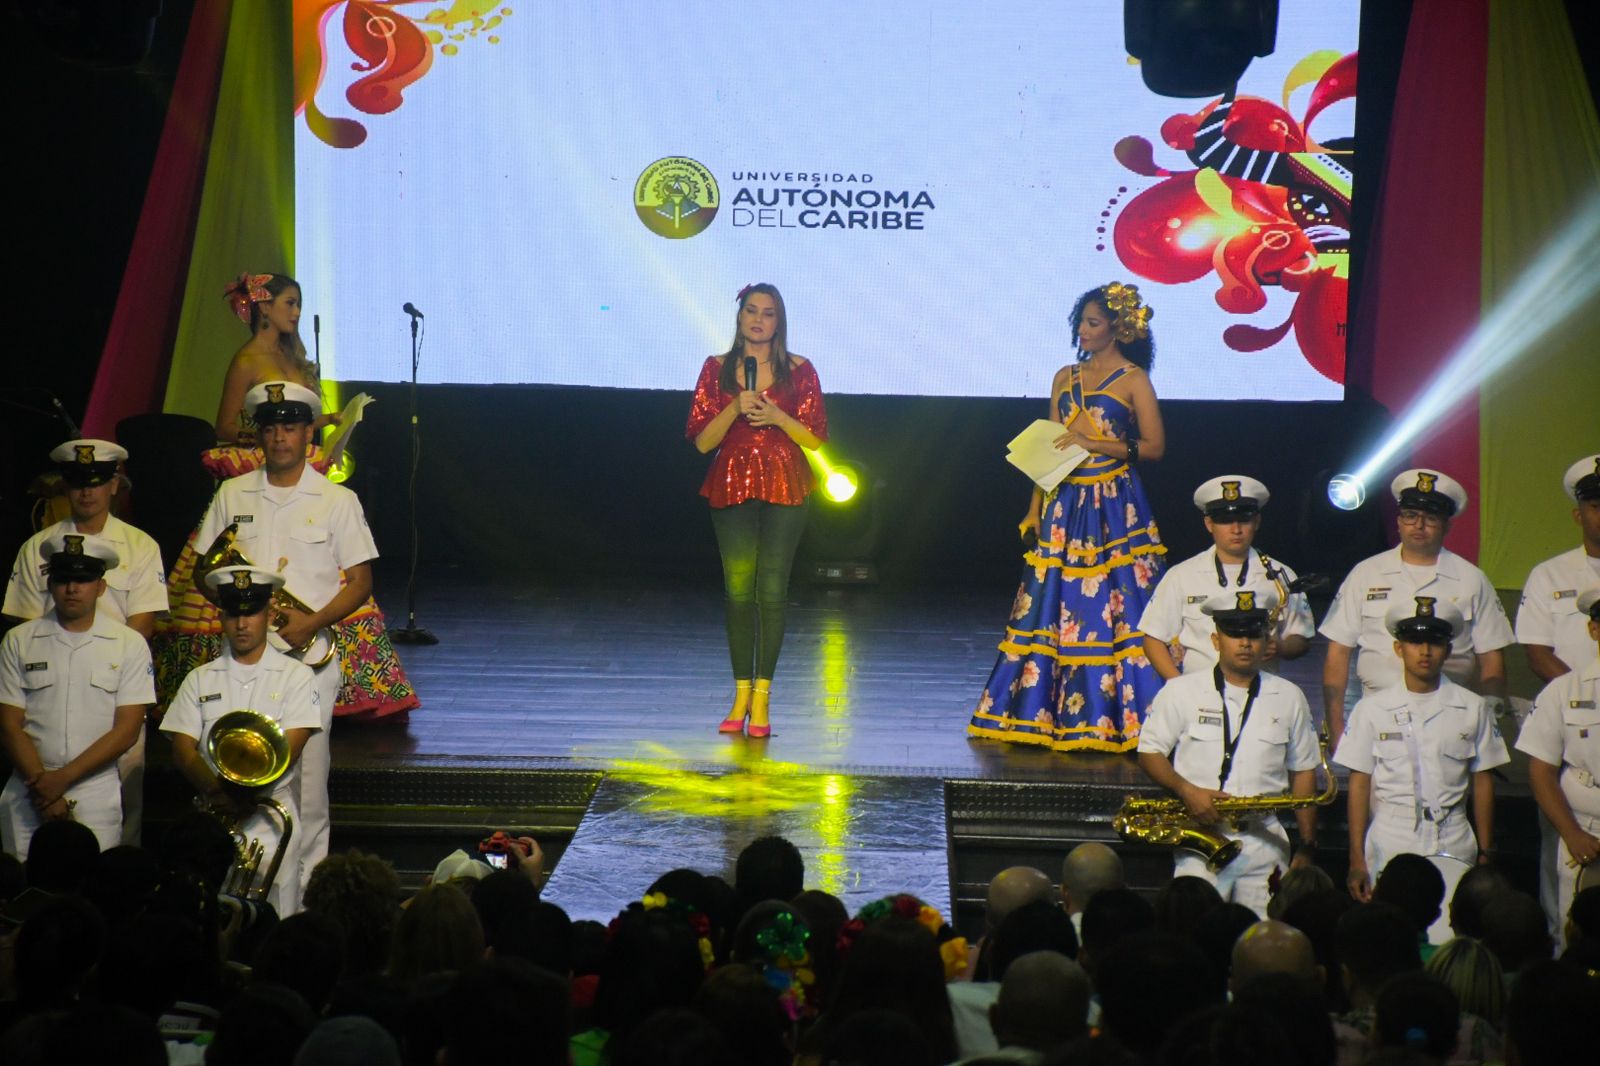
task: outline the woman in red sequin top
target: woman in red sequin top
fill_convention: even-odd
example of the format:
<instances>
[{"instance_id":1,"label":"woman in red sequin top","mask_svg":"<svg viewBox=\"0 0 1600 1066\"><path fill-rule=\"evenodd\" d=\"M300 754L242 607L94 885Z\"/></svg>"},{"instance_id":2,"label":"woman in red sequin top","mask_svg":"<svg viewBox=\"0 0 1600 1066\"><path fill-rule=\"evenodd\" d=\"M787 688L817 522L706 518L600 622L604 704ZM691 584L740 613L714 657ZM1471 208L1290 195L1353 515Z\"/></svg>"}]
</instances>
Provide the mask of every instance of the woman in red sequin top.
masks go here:
<instances>
[{"instance_id":1,"label":"woman in red sequin top","mask_svg":"<svg viewBox=\"0 0 1600 1066\"><path fill-rule=\"evenodd\" d=\"M724 569L727 634L735 686L735 703L720 729L762 738L771 734L768 713L771 681L782 644L789 574L804 526L813 477L802 449L817 449L827 439L826 416L819 380L812 363L788 351L785 305L776 287L765 283L745 287L739 294L735 337L729 352L708 358L701 369L685 434L702 453L716 452L700 493L708 499Z\"/></svg>"}]
</instances>

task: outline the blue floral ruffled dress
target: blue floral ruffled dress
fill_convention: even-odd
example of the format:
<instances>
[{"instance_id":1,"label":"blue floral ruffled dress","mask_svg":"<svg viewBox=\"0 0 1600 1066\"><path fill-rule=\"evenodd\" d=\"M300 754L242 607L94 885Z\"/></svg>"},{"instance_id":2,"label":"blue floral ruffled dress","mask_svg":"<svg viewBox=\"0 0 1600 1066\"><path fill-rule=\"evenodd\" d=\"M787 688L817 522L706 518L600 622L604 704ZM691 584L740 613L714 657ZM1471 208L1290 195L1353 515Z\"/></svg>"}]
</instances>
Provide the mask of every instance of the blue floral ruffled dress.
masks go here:
<instances>
[{"instance_id":1,"label":"blue floral ruffled dress","mask_svg":"<svg viewBox=\"0 0 1600 1066\"><path fill-rule=\"evenodd\" d=\"M1070 750L1130 751L1136 747L1143 719L1162 682L1144 655L1139 620L1159 578L1166 550L1138 476L1124 460L1092 455L1043 500L1039 546L1023 556L1026 565L995 665L967 729L970 736ZM1132 409L1106 389L1133 368L1125 366L1113 371L1093 390L1084 392L1079 366L1056 404L1064 426L1084 412L1093 437L1127 439L1134 420Z\"/></svg>"}]
</instances>

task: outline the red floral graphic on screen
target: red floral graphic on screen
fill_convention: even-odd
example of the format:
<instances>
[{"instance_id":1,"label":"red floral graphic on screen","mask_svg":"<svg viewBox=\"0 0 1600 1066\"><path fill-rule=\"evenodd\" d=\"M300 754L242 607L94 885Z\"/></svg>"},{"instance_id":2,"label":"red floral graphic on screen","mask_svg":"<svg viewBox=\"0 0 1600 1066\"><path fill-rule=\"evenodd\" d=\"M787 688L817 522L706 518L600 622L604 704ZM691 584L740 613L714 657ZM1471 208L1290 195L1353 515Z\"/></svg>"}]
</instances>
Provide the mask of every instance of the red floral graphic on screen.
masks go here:
<instances>
[{"instance_id":1,"label":"red floral graphic on screen","mask_svg":"<svg viewBox=\"0 0 1600 1066\"><path fill-rule=\"evenodd\" d=\"M1236 324L1223 331L1223 341L1237 352L1259 351L1280 342L1291 331L1309 365L1336 383L1344 379L1350 219L1349 143L1319 144L1310 133L1314 119L1332 104L1356 96L1356 55L1324 52L1301 59L1285 80L1282 105L1257 97L1230 93L1193 114L1177 113L1162 124L1161 137L1168 148L1184 152L1196 169L1174 171L1157 165L1150 141L1134 135L1116 145L1116 158L1132 172L1164 179L1135 196L1118 215L1113 232L1115 251L1125 267L1145 278L1168 284L1190 283L1215 274L1217 305L1229 314L1248 315L1264 309L1269 285L1296 294L1290 317L1273 327ZM1298 121L1286 108L1290 93L1307 83L1314 86Z\"/></svg>"},{"instance_id":2,"label":"red floral graphic on screen","mask_svg":"<svg viewBox=\"0 0 1600 1066\"><path fill-rule=\"evenodd\" d=\"M348 86L344 94L349 106L366 115L384 115L397 110L404 103L404 92L430 71L436 51L448 56L457 53L457 42L481 36L491 44L499 41L490 32L512 13L511 8L475 0L294 0L294 113L304 114L308 129L324 142L335 148L353 148L366 141L367 128L360 120L326 115L315 100L327 74L331 28L337 23L345 45L355 58L350 67L363 75ZM425 7L429 9L419 17L409 12Z\"/></svg>"}]
</instances>

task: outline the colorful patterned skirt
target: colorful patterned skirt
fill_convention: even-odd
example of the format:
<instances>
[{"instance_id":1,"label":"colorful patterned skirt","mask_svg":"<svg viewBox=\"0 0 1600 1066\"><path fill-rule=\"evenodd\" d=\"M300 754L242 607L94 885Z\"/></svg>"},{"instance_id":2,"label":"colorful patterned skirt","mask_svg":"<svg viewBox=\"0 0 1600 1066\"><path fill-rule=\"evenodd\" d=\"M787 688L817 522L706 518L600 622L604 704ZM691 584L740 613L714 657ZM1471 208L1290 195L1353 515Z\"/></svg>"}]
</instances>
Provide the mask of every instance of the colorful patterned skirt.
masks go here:
<instances>
[{"instance_id":1,"label":"colorful patterned skirt","mask_svg":"<svg viewBox=\"0 0 1600 1066\"><path fill-rule=\"evenodd\" d=\"M1162 682L1144 654L1139 619L1160 574L1166 550L1137 476L1124 461L1103 458L1085 463L1043 501L1040 544L1024 555L1025 568L995 664L967 729L970 736L1069 750L1130 751L1137 746L1141 724Z\"/></svg>"},{"instance_id":2,"label":"colorful patterned skirt","mask_svg":"<svg viewBox=\"0 0 1600 1066\"><path fill-rule=\"evenodd\" d=\"M402 723L408 711L421 706L387 634L383 615L371 596L352 614L332 627L339 652L342 678L334 716L351 721ZM168 577L169 616L158 620L152 643L158 712L163 712L189 671L217 657L223 648L219 611L193 586L193 571L203 546L196 547L197 528L191 535ZM209 450L204 457L207 468L219 478L243 475L260 464L260 451L234 446ZM321 453L313 453L311 464L323 470Z\"/></svg>"}]
</instances>

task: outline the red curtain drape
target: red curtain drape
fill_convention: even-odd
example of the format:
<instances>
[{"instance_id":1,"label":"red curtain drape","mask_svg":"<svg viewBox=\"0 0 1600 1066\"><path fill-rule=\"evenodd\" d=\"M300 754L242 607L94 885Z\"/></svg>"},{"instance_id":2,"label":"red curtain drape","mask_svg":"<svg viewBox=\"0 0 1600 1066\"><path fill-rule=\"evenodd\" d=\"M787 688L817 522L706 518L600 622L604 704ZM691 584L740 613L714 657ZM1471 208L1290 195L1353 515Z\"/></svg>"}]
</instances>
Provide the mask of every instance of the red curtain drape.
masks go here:
<instances>
[{"instance_id":1,"label":"red curtain drape","mask_svg":"<svg viewBox=\"0 0 1600 1066\"><path fill-rule=\"evenodd\" d=\"M1363 279L1361 336L1368 338L1371 358L1352 361L1350 380L1400 418L1478 321L1480 313L1485 84L1488 43L1488 0L1415 0L1395 99L1387 158ZM1451 549L1475 561L1479 543L1479 491L1478 402L1476 390L1411 444L1408 463L1403 453L1372 492L1387 495L1387 478L1410 463L1440 469L1459 481L1471 497L1466 519L1454 521L1446 542Z\"/></svg>"},{"instance_id":2,"label":"red curtain drape","mask_svg":"<svg viewBox=\"0 0 1600 1066\"><path fill-rule=\"evenodd\" d=\"M121 418L162 409L173 343L182 303L197 211L201 193L233 0L209 0L194 6L149 184L83 424L86 435L108 438Z\"/></svg>"}]
</instances>

